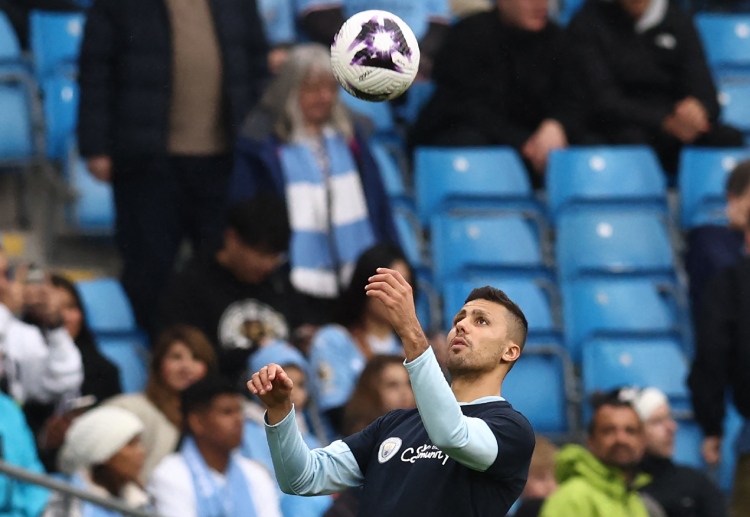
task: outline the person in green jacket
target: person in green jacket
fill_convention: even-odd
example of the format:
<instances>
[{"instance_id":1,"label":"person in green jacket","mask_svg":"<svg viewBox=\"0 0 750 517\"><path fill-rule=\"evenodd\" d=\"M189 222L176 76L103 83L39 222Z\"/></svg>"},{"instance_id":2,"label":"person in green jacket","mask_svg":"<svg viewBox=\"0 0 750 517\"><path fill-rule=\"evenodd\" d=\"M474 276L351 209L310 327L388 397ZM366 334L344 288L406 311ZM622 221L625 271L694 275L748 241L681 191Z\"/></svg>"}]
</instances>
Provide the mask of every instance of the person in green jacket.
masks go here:
<instances>
[{"instance_id":1,"label":"person in green jacket","mask_svg":"<svg viewBox=\"0 0 750 517\"><path fill-rule=\"evenodd\" d=\"M649 513L637 491L651 480L648 476L638 472L638 465L644 454L645 447L642 424L631 403L613 398L606 398L598 403L588 429L587 449L578 445L568 445L559 452L556 463L556 476L561 487L548 498L541 510L540 517L649 517Z\"/></svg>"}]
</instances>

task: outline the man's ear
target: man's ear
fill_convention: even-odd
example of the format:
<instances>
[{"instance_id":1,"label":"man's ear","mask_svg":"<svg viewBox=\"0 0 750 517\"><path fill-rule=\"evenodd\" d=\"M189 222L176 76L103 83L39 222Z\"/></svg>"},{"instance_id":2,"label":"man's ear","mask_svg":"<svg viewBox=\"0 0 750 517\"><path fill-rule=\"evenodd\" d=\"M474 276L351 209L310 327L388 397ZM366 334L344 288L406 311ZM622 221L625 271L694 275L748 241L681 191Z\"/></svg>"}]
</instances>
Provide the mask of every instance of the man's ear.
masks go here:
<instances>
[{"instance_id":1,"label":"man's ear","mask_svg":"<svg viewBox=\"0 0 750 517\"><path fill-rule=\"evenodd\" d=\"M203 424L203 420L199 413L193 412L188 415L187 420L187 425L190 432L193 436L201 437L204 433L205 427Z\"/></svg>"},{"instance_id":2,"label":"man's ear","mask_svg":"<svg viewBox=\"0 0 750 517\"><path fill-rule=\"evenodd\" d=\"M501 357L502 362L509 363L513 363L519 358L521 354L521 350L519 346L513 342L509 342Z\"/></svg>"}]
</instances>

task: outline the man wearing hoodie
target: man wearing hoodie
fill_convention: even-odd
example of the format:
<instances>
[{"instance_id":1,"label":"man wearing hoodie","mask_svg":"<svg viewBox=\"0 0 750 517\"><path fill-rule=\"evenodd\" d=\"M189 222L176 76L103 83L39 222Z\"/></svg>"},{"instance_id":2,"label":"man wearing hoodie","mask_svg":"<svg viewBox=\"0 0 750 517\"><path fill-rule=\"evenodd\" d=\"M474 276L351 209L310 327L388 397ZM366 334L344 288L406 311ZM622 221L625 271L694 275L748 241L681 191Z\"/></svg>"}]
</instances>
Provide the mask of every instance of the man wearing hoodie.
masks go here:
<instances>
[{"instance_id":1,"label":"man wearing hoodie","mask_svg":"<svg viewBox=\"0 0 750 517\"><path fill-rule=\"evenodd\" d=\"M643 456L645 448L642 423L630 402L620 400L615 397L607 397L594 403L595 411L588 428L587 449L578 445L570 445L563 448L557 456L556 475L561 487L548 498L541 510L540 517L647 517L649 513L637 490L647 484L650 477L638 472L638 466Z\"/></svg>"}]
</instances>

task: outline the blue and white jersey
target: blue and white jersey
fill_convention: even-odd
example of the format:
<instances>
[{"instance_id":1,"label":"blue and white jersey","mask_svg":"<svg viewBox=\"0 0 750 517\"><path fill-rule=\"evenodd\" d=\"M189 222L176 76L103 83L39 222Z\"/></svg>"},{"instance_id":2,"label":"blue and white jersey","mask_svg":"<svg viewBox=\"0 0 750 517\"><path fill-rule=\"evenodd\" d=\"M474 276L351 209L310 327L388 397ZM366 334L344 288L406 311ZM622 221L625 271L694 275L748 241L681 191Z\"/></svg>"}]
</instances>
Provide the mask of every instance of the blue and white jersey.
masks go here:
<instances>
[{"instance_id":1,"label":"blue and white jersey","mask_svg":"<svg viewBox=\"0 0 750 517\"><path fill-rule=\"evenodd\" d=\"M413 31L418 41L422 39L427 31L430 21L435 21L443 23L449 23L451 16L448 0L297 0L298 16L302 16L307 12L318 9L325 9L335 7L342 7L346 19L361 11L376 9L390 12L401 18Z\"/></svg>"},{"instance_id":2,"label":"blue and white jersey","mask_svg":"<svg viewBox=\"0 0 750 517\"><path fill-rule=\"evenodd\" d=\"M461 405L463 413L466 417L479 418L487 423L497 439L498 451L496 459L486 471L479 472L462 465L432 444L417 409L393 411L375 422L361 432L343 440L350 448L364 476L363 490L359 517L428 515L436 517L445 516L504 516L524 489L528 472L528 464L533 446L533 435L529 423L505 401L493 401L479 404Z\"/></svg>"},{"instance_id":3,"label":"blue and white jersey","mask_svg":"<svg viewBox=\"0 0 750 517\"><path fill-rule=\"evenodd\" d=\"M333 408L343 406L348 400L352 393L366 362L365 358L351 333L341 325L328 325L321 328L315 335L311 344L310 359L312 374L311 383L312 393L318 408L322 411L327 411ZM392 338L388 343L384 344L382 349L374 350L377 354L403 355L403 349L400 342L394 334Z\"/></svg>"}]
</instances>

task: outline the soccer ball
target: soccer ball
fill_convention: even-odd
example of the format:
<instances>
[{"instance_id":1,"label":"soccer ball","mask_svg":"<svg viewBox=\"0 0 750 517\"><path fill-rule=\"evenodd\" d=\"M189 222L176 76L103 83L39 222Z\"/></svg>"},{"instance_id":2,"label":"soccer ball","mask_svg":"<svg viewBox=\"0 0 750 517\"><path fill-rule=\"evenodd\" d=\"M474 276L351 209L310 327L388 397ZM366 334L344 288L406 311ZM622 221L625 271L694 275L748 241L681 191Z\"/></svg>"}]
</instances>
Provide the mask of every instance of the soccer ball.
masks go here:
<instances>
[{"instance_id":1,"label":"soccer ball","mask_svg":"<svg viewBox=\"0 0 750 517\"><path fill-rule=\"evenodd\" d=\"M347 92L358 98L374 102L385 101L398 97L411 85L417 73L420 59L420 53L417 40L409 26L398 17L388 12L379 10L370 10L356 13L346 21L337 34L331 47L332 68L337 80Z\"/></svg>"}]
</instances>

